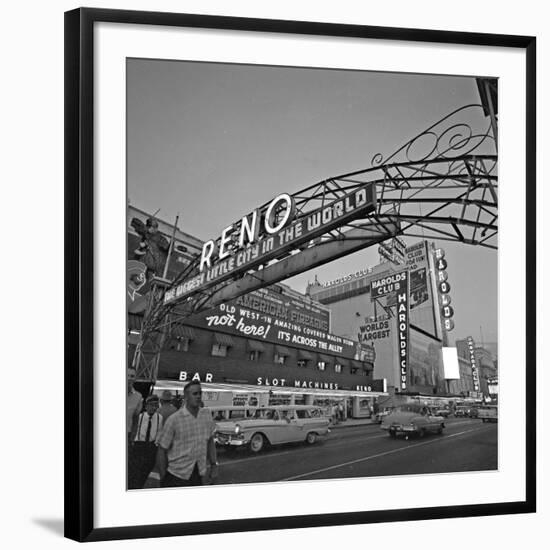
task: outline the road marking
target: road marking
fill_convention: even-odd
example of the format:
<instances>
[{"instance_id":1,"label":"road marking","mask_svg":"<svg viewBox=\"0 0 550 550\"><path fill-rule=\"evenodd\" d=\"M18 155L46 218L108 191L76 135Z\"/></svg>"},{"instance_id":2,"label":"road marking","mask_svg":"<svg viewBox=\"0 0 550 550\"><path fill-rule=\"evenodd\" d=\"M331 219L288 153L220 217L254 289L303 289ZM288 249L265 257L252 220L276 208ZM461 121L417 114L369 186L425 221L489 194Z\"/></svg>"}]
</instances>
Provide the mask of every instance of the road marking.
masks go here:
<instances>
[{"instance_id":1,"label":"road marking","mask_svg":"<svg viewBox=\"0 0 550 550\"><path fill-rule=\"evenodd\" d=\"M446 435L443 437L430 441L404 446L399 448L354 460L320 469L306 473L282 479L281 481L290 481L295 480L320 473L371 460L399 452L403 452L412 448L423 446L439 442L448 440L448 439L483 429L485 426L452 434Z\"/></svg>"},{"instance_id":2,"label":"road marking","mask_svg":"<svg viewBox=\"0 0 550 550\"><path fill-rule=\"evenodd\" d=\"M267 458L283 456L289 454L294 454L297 452L302 451L306 452L315 448L313 447L302 447L297 449L291 449L286 451L274 452L267 454L256 455L248 457L220 462L220 465L231 465L256 460L260 458ZM326 442L323 448L332 448L349 444L350 438L339 440L334 439ZM387 434L378 434L373 436L361 438L362 441L366 441L381 438L386 438ZM358 437L352 439L360 439Z\"/></svg>"},{"instance_id":3,"label":"road marking","mask_svg":"<svg viewBox=\"0 0 550 550\"><path fill-rule=\"evenodd\" d=\"M350 440L359 439L362 441L367 441L382 438L387 438L388 436L386 432L368 436L366 437L362 437L362 431L353 437L336 437L332 440L330 437L326 439L323 448L334 448L340 446L349 445ZM302 451L306 452L313 449L310 447L303 447L300 449L292 449L285 451L274 452L267 454L256 455L232 460L230 459L221 461L219 465L229 465L252 461L262 458L266 458L277 457ZM448 428L467 424L471 425L471 422L462 420L445 426Z\"/></svg>"}]
</instances>

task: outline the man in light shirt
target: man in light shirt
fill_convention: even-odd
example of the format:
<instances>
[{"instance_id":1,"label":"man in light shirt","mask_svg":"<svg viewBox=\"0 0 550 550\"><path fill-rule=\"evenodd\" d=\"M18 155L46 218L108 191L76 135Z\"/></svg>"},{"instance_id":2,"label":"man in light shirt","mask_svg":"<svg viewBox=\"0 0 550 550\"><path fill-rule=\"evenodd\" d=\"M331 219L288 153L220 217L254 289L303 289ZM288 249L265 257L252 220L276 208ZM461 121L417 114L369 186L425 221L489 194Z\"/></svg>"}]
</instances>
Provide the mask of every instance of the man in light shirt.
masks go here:
<instances>
[{"instance_id":1,"label":"man in light shirt","mask_svg":"<svg viewBox=\"0 0 550 550\"><path fill-rule=\"evenodd\" d=\"M207 409L201 408L202 398L202 389L199 381L191 381L184 387L184 405L167 419L163 430L158 442L158 464L161 483L161 487L171 487L194 486L210 483L217 477L217 462L214 438L215 424L212 419L211 414Z\"/></svg>"}]
</instances>

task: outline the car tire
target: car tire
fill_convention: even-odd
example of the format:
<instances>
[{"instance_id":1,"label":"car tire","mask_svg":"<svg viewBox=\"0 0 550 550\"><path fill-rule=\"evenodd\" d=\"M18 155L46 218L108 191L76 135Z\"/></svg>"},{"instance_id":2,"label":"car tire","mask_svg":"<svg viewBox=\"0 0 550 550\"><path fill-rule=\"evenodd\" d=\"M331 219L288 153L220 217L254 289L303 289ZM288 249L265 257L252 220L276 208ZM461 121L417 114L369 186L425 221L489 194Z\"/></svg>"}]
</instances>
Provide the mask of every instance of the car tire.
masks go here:
<instances>
[{"instance_id":1,"label":"car tire","mask_svg":"<svg viewBox=\"0 0 550 550\"><path fill-rule=\"evenodd\" d=\"M426 435L426 431L423 427L419 432L419 436L420 438L424 438Z\"/></svg>"},{"instance_id":2,"label":"car tire","mask_svg":"<svg viewBox=\"0 0 550 550\"><path fill-rule=\"evenodd\" d=\"M441 425L438 428L436 433L439 435L442 435L443 433L443 427L445 426Z\"/></svg>"},{"instance_id":3,"label":"car tire","mask_svg":"<svg viewBox=\"0 0 550 550\"><path fill-rule=\"evenodd\" d=\"M390 428L389 432L389 436L392 438L396 438L397 437L396 432L395 430L391 430Z\"/></svg>"},{"instance_id":4,"label":"car tire","mask_svg":"<svg viewBox=\"0 0 550 550\"><path fill-rule=\"evenodd\" d=\"M317 439L317 433L313 432L309 432L306 437L306 442L308 445L312 445L316 443Z\"/></svg>"},{"instance_id":5,"label":"car tire","mask_svg":"<svg viewBox=\"0 0 550 550\"><path fill-rule=\"evenodd\" d=\"M259 453L265 446L265 437L260 433L255 433L251 438L249 444L249 448L252 453Z\"/></svg>"}]
</instances>

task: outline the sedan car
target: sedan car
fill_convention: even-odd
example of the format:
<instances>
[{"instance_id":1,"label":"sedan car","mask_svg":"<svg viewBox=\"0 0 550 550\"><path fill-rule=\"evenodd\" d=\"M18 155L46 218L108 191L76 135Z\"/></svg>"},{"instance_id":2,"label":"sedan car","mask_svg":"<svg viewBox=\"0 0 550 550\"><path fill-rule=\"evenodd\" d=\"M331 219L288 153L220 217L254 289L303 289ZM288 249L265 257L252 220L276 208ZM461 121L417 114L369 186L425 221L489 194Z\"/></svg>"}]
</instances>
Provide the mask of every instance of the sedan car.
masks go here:
<instances>
[{"instance_id":1,"label":"sedan car","mask_svg":"<svg viewBox=\"0 0 550 550\"><path fill-rule=\"evenodd\" d=\"M253 417L235 422L217 422L215 437L217 444L227 447L248 447L251 452L258 453L268 445L274 445L292 442L305 442L312 445L320 438L326 436L329 432L329 421L322 413L319 407L302 405L280 406L262 407L256 410Z\"/></svg>"},{"instance_id":2,"label":"sedan car","mask_svg":"<svg viewBox=\"0 0 550 550\"><path fill-rule=\"evenodd\" d=\"M422 438L429 433L434 433L441 434L445 426L443 417L436 414L428 407L417 404L408 404L396 408L387 416L382 421L381 428L389 433L390 437L395 437L402 435L407 438L413 435L417 435Z\"/></svg>"},{"instance_id":3,"label":"sedan car","mask_svg":"<svg viewBox=\"0 0 550 550\"><path fill-rule=\"evenodd\" d=\"M439 408L434 411L434 414L442 417L447 418L449 417L451 413L450 409L443 407L445 408Z\"/></svg>"},{"instance_id":4,"label":"sedan car","mask_svg":"<svg viewBox=\"0 0 550 550\"><path fill-rule=\"evenodd\" d=\"M470 415L470 407L460 406L455 408L454 415L456 417L469 417Z\"/></svg>"}]
</instances>

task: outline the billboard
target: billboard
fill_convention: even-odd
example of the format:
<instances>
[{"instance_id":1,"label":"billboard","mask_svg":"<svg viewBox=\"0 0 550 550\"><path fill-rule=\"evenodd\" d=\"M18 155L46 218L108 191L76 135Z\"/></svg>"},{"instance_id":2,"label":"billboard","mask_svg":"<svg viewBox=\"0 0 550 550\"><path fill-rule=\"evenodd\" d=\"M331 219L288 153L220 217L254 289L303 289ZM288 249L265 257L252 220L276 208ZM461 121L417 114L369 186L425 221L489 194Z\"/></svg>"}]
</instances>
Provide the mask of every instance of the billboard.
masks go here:
<instances>
[{"instance_id":1,"label":"billboard","mask_svg":"<svg viewBox=\"0 0 550 550\"><path fill-rule=\"evenodd\" d=\"M409 349L410 345L409 330L409 317L410 307L409 303L410 291L410 278L408 269L400 272L393 273L371 281L371 300L375 300L390 295L395 296L395 304L396 309L397 329L397 349L399 368L399 388L404 391L407 387L408 381Z\"/></svg>"},{"instance_id":2,"label":"billboard","mask_svg":"<svg viewBox=\"0 0 550 550\"><path fill-rule=\"evenodd\" d=\"M443 347L442 350L443 362L444 374L444 378L448 380L453 379L460 379L460 374L458 358L457 349L456 347Z\"/></svg>"},{"instance_id":3,"label":"billboard","mask_svg":"<svg viewBox=\"0 0 550 550\"><path fill-rule=\"evenodd\" d=\"M409 273L409 281L410 289L409 306L411 310L423 304L429 304L430 297L427 277L428 269L428 261L425 242L422 241L404 250L404 256ZM393 274L388 276L371 282L371 301L386 296L386 307L396 307L396 292L399 286L399 279L392 283L388 277L393 277ZM383 286L388 285L395 284L395 288L389 287L385 290ZM404 281L404 275L400 278Z\"/></svg>"},{"instance_id":4,"label":"billboard","mask_svg":"<svg viewBox=\"0 0 550 550\"><path fill-rule=\"evenodd\" d=\"M189 325L278 344L285 346L305 348L317 352L336 355L351 359L355 358L357 351L357 342L329 333L330 320L329 312L315 305L269 289L263 289L248 294L199 314L193 315L184 322Z\"/></svg>"}]
</instances>

